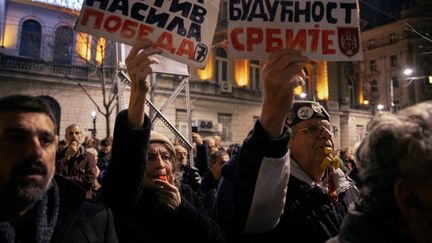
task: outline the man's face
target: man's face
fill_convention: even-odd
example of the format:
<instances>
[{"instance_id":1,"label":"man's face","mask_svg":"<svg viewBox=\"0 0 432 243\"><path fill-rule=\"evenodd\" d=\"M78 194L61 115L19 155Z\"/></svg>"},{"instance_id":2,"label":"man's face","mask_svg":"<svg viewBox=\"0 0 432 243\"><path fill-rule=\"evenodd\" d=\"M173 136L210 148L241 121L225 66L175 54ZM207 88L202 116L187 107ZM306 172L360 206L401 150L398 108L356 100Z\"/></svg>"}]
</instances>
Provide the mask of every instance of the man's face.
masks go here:
<instances>
[{"instance_id":1,"label":"man's face","mask_svg":"<svg viewBox=\"0 0 432 243\"><path fill-rule=\"evenodd\" d=\"M222 154L222 155L218 157L216 161L212 164L211 169L211 171L213 175L216 180L220 180L222 176L221 172L222 168L229 160L229 155L227 154Z\"/></svg>"},{"instance_id":2,"label":"man's face","mask_svg":"<svg viewBox=\"0 0 432 243\"><path fill-rule=\"evenodd\" d=\"M178 162L180 166L181 165L185 166L187 163L188 156L187 158L188 153L186 149L182 146L178 145L174 147L176 148L175 149L177 161Z\"/></svg>"},{"instance_id":3,"label":"man's face","mask_svg":"<svg viewBox=\"0 0 432 243\"><path fill-rule=\"evenodd\" d=\"M108 154L111 150L111 146L106 146L100 145L99 150L99 152L102 152L104 154Z\"/></svg>"},{"instance_id":4,"label":"man's face","mask_svg":"<svg viewBox=\"0 0 432 243\"><path fill-rule=\"evenodd\" d=\"M217 146L216 148L215 140L213 139L208 139L206 140L209 152L209 153L213 153L213 152L217 151Z\"/></svg>"},{"instance_id":5,"label":"man's face","mask_svg":"<svg viewBox=\"0 0 432 243\"><path fill-rule=\"evenodd\" d=\"M331 124L326 120L317 118L313 118L299 123L292 127L293 136L289 143L289 148L291 152L291 156L295 159L302 169L316 182L320 182L322 176L324 171L320 168L320 164L326 156L324 152L324 147L329 147L334 148L334 137L331 131Z\"/></svg>"},{"instance_id":6,"label":"man's face","mask_svg":"<svg viewBox=\"0 0 432 243\"><path fill-rule=\"evenodd\" d=\"M73 127L69 127L66 131L65 137L69 144L74 141L76 141L79 145L82 137L82 133L80 127L76 126L71 126Z\"/></svg>"},{"instance_id":7,"label":"man's face","mask_svg":"<svg viewBox=\"0 0 432 243\"><path fill-rule=\"evenodd\" d=\"M6 111L0 113L0 199L5 198L16 206L26 206L38 201L42 198L50 186L55 170L55 159L57 139L54 130L54 125L51 119L46 115L42 113L32 112L27 112Z\"/></svg>"}]
</instances>

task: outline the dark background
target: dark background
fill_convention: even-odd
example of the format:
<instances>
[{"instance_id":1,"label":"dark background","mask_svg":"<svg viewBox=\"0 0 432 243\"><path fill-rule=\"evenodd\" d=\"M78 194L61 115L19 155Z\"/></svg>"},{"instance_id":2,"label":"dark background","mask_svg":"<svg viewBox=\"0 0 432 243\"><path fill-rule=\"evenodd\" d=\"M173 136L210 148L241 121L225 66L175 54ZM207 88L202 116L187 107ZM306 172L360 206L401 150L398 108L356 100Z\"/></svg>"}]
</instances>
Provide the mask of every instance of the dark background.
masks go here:
<instances>
[{"instance_id":1,"label":"dark background","mask_svg":"<svg viewBox=\"0 0 432 243\"><path fill-rule=\"evenodd\" d=\"M384 24L395 21L400 19L400 10L408 8L415 6L418 1L412 0L359 0L360 6L360 14L362 20L366 21L366 29L375 27Z\"/></svg>"}]
</instances>

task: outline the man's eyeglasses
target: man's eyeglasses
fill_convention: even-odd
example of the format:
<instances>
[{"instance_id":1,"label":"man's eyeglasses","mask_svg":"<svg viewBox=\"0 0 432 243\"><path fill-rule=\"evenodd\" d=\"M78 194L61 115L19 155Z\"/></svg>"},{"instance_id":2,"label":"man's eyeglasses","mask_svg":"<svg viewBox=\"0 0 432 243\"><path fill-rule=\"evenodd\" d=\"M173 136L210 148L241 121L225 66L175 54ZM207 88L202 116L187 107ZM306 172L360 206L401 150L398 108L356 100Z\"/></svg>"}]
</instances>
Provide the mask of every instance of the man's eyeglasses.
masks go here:
<instances>
[{"instance_id":1,"label":"man's eyeglasses","mask_svg":"<svg viewBox=\"0 0 432 243\"><path fill-rule=\"evenodd\" d=\"M319 138L319 137L324 129L328 132L334 137L336 137L338 131L336 127L329 125L313 125L306 128L300 129L296 131L293 133L304 132L308 135L313 138Z\"/></svg>"}]
</instances>

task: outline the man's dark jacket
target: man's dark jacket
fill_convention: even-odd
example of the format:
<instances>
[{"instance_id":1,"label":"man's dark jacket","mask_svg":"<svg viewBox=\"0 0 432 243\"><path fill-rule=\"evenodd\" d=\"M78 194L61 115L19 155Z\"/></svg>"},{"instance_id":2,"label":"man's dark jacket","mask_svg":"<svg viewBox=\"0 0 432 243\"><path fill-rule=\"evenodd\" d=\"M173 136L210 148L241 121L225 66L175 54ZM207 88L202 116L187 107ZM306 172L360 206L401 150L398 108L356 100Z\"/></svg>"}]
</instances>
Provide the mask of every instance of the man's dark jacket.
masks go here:
<instances>
[{"instance_id":1,"label":"man's dark jacket","mask_svg":"<svg viewBox=\"0 0 432 243\"><path fill-rule=\"evenodd\" d=\"M113 243L118 242L114 226L113 216L109 208L96 201L85 199L85 193L76 185L66 179L56 175L55 179L59 188L60 200L60 206L58 218L51 242L72 243L72 242L83 243L94 243L98 242Z\"/></svg>"}]
</instances>

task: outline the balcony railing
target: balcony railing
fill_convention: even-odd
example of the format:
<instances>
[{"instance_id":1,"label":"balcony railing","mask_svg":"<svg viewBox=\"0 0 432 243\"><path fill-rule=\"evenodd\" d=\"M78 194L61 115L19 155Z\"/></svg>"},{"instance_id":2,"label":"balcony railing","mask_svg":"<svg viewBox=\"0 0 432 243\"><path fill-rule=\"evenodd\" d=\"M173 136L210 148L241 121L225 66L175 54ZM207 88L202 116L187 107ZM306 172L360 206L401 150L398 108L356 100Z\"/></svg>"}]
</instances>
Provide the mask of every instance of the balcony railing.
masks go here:
<instances>
[{"instance_id":1,"label":"balcony railing","mask_svg":"<svg viewBox=\"0 0 432 243\"><path fill-rule=\"evenodd\" d=\"M83 80L90 80L97 79L97 77L89 76L91 74L90 70L94 68L86 66L66 65L58 64L31 59L13 56L1 55L0 53L0 70L7 70L29 72L33 73L37 73L49 75L67 76L71 78ZM105 68L104 67L105 77L109 77L114 74L114 68L110 66Z\"/></svg>"}]
</instances>

